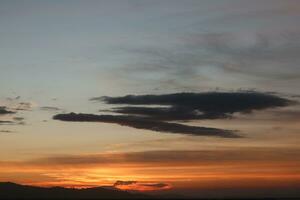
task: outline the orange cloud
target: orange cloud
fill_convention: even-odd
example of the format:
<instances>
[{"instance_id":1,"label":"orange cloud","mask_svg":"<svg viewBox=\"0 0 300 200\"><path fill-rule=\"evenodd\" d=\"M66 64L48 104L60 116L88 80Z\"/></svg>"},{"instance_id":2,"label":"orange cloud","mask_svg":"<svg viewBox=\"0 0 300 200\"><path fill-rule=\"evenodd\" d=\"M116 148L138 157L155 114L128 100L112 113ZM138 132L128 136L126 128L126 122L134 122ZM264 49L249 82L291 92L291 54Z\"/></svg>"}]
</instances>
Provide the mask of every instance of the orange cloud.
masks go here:
<instances>
[{"instance_id":1,"label":"orange cloud","mask_svg":"<svg viewBox=\"0 0 300 200\"><path fill-rule=\"evenodd\" d=\"M12 181L20 183L44 186L84 187L88 187L115 184L116 188L127 190L135 190L144 191L161 190L177 188L185 188L234 187L272 187L283 186L293 184L300 184L300 150L296 149L264 148L243 148L238 149L201 151L158 151L115 153L107 153L92 155L80 155L66 156L46 157L28 161L22 161L16 162L4 161L0 162L0 181ZM125 180L122 182L116 182L119 180ZM126 182L129 180L135 180L132 182Z\"/></svg>"},{"instance_id":2,"label":"orange cloud","mask_svg":"<svg viewBox=\"0 0 300 200\"><path fill-rule=\"evenodd\" d=\"M147 182L129 181L117 181L114 183L114 187L123 190L140 191L148 191L165 190L170 189L173 187L169 184L164 183L160 182L158 183L152 182Z\"/></svg>"}]
</instances>

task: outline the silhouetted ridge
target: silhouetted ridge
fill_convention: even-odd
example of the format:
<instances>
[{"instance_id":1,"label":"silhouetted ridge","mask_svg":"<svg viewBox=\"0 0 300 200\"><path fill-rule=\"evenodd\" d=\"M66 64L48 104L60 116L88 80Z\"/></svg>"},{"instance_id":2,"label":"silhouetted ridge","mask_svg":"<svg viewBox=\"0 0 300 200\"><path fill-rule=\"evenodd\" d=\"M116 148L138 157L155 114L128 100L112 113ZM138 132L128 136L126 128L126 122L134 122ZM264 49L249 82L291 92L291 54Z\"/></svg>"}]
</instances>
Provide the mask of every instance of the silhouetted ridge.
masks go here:
<instances>
[{"instance_id":1,"label":"silhouetted ridge","mask_svg":"<svg viewBox=\"0 0 300 200\"><path fill-rule=\"evenodd\" d=\"M104 200L111 199L149 199L148 195L138 194L133 194L125 191L115 190L99 187L82 189L78 189L58 187L47 188L31 186L15 184L10 182L0 182L0 199L106 199Z\"/></svg>"}]
</instances>

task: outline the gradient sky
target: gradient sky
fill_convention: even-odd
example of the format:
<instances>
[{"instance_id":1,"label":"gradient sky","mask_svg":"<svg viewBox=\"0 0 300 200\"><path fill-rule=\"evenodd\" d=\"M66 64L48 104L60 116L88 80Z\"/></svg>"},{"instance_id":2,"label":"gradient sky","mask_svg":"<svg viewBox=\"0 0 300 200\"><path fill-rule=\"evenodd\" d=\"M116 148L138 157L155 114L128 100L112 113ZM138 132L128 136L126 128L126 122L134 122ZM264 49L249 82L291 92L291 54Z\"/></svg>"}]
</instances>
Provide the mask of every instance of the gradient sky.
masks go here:
<instances>
[{"instance_id":1,"label":"gradient sky","mask_svg":"<svg viewBox=\"0 0 300 200\"><path fill-rule=\"evenodd\" d=\"M0 181L11 181L19 183L46 186L54 185L83 187L105 185L114 185L120 188L147 191L173 192L198 196L213 196L217 190L219 195L246 194L260 195L280 190L279 195L300 195L297 191L300 184L300 106L295 102L291 105L249 112L236 112L229 118L178 121L182 124L232 130L238 130L240 138L229 138L165 133L119 125L115 123L83 122L67 122L52 119L54 115L73 112L78 113L100 114L114 106L101 101L90 101L93 97L176 93L183 92L233 92L250 91L273 95L296 102L300 99L300 26L300 3L296 0L225 0L221 1L213 0L151 0L70 1L66 0L34 1L0 0L0 108L14 113L0 114Z\"/></svg>"}]
</instances>

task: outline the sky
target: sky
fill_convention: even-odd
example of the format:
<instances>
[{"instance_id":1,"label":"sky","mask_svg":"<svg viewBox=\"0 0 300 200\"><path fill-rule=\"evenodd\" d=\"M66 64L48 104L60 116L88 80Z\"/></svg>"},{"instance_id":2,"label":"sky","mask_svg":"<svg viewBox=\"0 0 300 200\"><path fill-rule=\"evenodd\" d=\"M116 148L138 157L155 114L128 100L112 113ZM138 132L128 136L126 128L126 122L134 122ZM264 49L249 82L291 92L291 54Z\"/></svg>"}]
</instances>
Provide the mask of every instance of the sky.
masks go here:
<instances>
[{"instance_id":1,"label":"sky","mask_svg":"<svg viewBox=\"0 0 300 200\"><path fill-rule=\"evenodd\" d=\"M108 185L127 190L134 190L153 193L173 193L195 197L254 196L272 195L285 196L299 196L300 174L300 135L300 89L300 29L298 25L300 18L300 3L296 0L254 0L250 1L236 0L150 0L73 1L67 0L37 1L0 0L0 180L40 186L88 187Z\"/></svg>"}]
</instances>

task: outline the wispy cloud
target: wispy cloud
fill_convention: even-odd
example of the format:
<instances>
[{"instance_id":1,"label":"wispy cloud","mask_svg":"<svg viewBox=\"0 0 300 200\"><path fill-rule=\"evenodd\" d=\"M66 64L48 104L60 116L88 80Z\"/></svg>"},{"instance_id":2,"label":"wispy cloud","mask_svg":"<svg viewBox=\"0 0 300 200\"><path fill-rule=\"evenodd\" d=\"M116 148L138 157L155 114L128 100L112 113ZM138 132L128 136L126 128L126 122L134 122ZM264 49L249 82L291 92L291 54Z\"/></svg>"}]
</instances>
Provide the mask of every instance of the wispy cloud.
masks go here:
<instances>
[{"instance_id":1,"label":"wispy cloud","mask_svg":"<svg viewBox=\"0 0 300 200\"><path fill-rule=\"evenodd\" d=\"M273 183L299 183L300 178L299 173L300 153L298 148L256 148L239 147L241 148L236 148L213 150L195 150L191 151L179 150L157 151L125 152L113 153L109 152L97 154L50 155L35 159L22 161L0 161L0 170L5 173L4 179L0 171L0 180L5 180L5 177L12 177L19 182L33 183L45 185L83 186L87 185L91 186L108 185L116 184L117 179L124 181L117 183L118 186L127 185L134 189L137 187L151 189L168 187L170 182L174 188L179 185L185 184L187 180L195 185L211 183L215 187L224 187L224 181L236 183L238 189L247 179L247 184L252 182L254 187L272 187ZM24 179L25 175L29 176L30 180ZM23 176L14 176L19 173ZM261 183L259 186L257 182Z\"/></svg>"},{"instance_id":2,"label":"wispy cloud","mask_svg":"<svg viewBox=\"0 0 300 200\"><path fill-rule=\"evenodd\" d=\"M1 133L13 133L13 131L9 130L0 130Z\"/></svg>"},{"instance_id":3,"label":"wispy cloud","mask_svg":"<svg viewBox=\"0 0 300 200\"><path fill-rule=\"evenodd\" d=\"M25 112L33 111L34 109L37 105L38 104L32 101L22 101L21 96L17 96L15 97L9 97L0 102L0 115L1 119L0 124L13 125L24 125L25 123L25 118L20 115L21 112L21 114Z\"/></svg>"},{"instance_id":4,"label":"wispy cloud","mask_svg":"<svg viewBox=\"0 0 300 200\"><path fill-rule=\"evenodd\" d=\"M144 166L151 165L170 166L172 165L183 166L187 163L202 164L227 162L225 163L258 162L264 163L267 157L270 163L274 162L289 161L297 163L300 162L300 153L299 149L290 148L260 147L243 147L238 149L232 148L217 150L174 150L152 151L131 152L115 153L110 153L110 152L98 154L76 155L63 155L43 157L22 162L8 162L2 161L1 166L22 164L25 166L36 166L61 167L63 168L67 166L79 167L86 166L126 166L139 165Z\"/></svg>"},{"instance_id":5,"label":"wispy cloud","mask_svg":"<svg viewBox=\"0 0 300 200\"><path fill-rule=\"evenodd\" d=\"M55 112L60 111L63 109L53 106L43 106L39 108L44 111L48 111Z\"/></svg>"}]
</instances>

